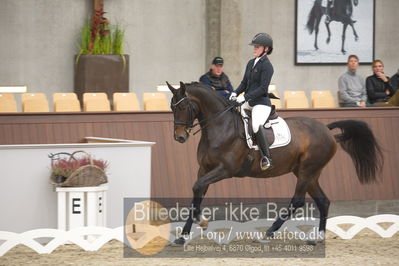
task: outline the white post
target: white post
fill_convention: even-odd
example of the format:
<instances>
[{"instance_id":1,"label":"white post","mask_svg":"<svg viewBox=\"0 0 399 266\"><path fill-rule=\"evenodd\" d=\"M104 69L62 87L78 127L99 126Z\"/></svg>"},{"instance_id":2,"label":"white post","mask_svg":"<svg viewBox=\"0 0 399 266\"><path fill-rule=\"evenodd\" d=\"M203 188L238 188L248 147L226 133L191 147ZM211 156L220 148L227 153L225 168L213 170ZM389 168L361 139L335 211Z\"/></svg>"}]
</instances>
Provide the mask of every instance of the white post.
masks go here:
<instances>
[{"instance_id":1,"label":"white post","mask_svg":"<svg viewBox=\"0 0 399 266\"><path fill-rule=\"evenodd\" d=\"M97 208L96 207L98 203L97 202L97 192L91 191L86 193L87 197L87 218L86 225L89 226L99 226L99 224L97 221L97 211L96 213ZM88 241L94 241L96 238L93 236L88 236Z\"/></svg>"},{"instance_id":2,"label":"white post","mask_svg":"<svg viewBox=\"0 0 399 266\"><path fill-rule=\"evenodd\" d=\"M66 200L66 192L58 192L57 195L57 210L58 214L57 217L58 229L62 230L66 230L66 220L67 222L66 216L67 212L66 207L67 209Z\"/></svg>"},{"instance_id":3,"label":"white post","mask_svg":"<svg viewBox=\"0 0 399 266\"><path fill-rule=\"evenodd\" d=\"M99 226L105 226L106 224L106 192L104 191L100 193L98 193L98 202L97 217Z\"/></svg>"},{"instance_id":4,"label":"white post","mask_svg":"<svg viewBox=\"0 0 399 266\"><path fill-rule=\"evenodd\" d=\"M101 226L106 227L106 193L108 189L108 185L103 185L96 187L58 187L56 188L58 203L58 229L65 230L70 230L77 227L92 226ZM93 239L92 237L87 239Z\"/></svg>"}]
</instances>

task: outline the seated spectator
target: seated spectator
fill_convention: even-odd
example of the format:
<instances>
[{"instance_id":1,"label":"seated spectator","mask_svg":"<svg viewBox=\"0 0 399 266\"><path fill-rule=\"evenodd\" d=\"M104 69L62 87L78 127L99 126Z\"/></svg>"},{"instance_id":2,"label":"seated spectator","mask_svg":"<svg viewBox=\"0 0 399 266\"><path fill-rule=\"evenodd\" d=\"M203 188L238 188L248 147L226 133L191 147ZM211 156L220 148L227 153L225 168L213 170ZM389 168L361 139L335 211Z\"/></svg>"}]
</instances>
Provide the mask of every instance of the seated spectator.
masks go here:
<instances>
[{"instance_id":1,"label":"seated spectator","mask_svg":"<svg viewBox=\"0 0 399 266\"><path fill-rule=\"evenodd\" d=\"M347 63L348 71L340 76L338 83L339 89L339 105L342 107L374 107L374 106L366 103L367 99L367 95L365 86L364 79L356 74L356 70L358 69L359 63L359 58L355 55L349 55Z\"/></svg>"},{"instance_id":2,"label":"seated spectator","mask_svg":"<svg viewBox=\"0 0 399 266\"><path fill-rule=\"evenodd\" d=\"M394 91L395 92L399 90L399 68L397 72L397 73L392 76L390 80L391 81L391 85Z\"/></svg>"},{"instance_id":3,"label":"seated spectator","mask_svg":"<svg viewBox=\"0 0 399 266\"><path fill-rule=\"evenodd\" d=\"M233 89L228 77L223 71L224 68L223 63L224 63L223 58L219 57L215 57L212 62L210 70L205 74L200 77L199 81L207 84L217 91L224 97L228 99Z\"/></svg>"},{"instance_id":4,"label":"seated spectator","mask_svg":"<svg viewBox=\"0 0 399 266\"><path fill-rule=\"evenodd\" d=\"M366 85L367 93L370 103L380 106L399 106L399 93L396 93L391 84L389 77L384 74L384 63L380 60L374 60L372 64L372 69L374 74L366 78Z\"/></svg>"}]
</instances>

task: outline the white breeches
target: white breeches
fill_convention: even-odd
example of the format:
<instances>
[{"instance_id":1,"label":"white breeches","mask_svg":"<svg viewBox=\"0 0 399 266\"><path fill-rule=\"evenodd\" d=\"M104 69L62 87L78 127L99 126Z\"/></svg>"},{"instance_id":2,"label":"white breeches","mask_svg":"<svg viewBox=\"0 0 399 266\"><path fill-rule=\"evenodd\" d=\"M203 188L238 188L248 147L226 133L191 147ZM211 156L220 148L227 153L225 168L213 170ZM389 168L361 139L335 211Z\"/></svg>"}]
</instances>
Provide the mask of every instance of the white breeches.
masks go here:
<instances>
[{"instance_id":1,"label":"white breeches","mask_svg":"<svg viewBox=\"0 0 399 266\"><path fill-rule=\"evenodd\" d=\"M252 128L254 133L257 133L259 129L259 126L263 126L267 120L269 116L271 111L271 107L266 105L256 105L253 107L249 106L247 102L241 106L243 112L244 109L251 110L252 116Z\"/></svg>"}]
</instances>

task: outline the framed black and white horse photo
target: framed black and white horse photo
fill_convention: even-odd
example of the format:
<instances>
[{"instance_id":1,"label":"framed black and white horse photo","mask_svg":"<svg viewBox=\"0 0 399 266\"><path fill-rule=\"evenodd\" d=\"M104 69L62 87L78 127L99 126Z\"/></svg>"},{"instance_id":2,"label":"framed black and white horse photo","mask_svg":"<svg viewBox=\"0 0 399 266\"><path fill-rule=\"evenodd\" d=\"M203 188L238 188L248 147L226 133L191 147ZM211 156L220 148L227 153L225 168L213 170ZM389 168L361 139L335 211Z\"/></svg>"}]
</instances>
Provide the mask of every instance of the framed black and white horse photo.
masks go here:
<instances>
[{"instance_id":1,"label":"framed black and white horse photo","mask_svg":"<svg viewBox=\"0 0 399 266\"><path fill-rule=\"evenodd\" d=\"M353 54L358 55L360 63L371 63L374 58L374 32L375 10L375 0L296 0L296 17L295 64L345 64L347 60L348 55Z\"/></svg>"}]
</instances>

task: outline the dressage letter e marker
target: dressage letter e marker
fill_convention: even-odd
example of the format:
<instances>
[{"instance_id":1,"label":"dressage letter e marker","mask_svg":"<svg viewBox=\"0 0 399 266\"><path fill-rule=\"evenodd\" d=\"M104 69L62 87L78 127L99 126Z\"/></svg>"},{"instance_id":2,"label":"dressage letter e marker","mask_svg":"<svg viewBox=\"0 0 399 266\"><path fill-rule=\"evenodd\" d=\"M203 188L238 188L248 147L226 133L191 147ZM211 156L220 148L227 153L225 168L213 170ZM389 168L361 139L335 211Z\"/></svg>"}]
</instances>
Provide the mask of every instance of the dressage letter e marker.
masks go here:
<instances>
[{"instance_id":1,"label":"dressage letter e marker","mask_svg":"<svg viewBox=\"0 0 399 266\"><path fill-rule=\"evenodd\" d=\"M81 199L79 198L73 198L72 201L72 213L75 214L81 214L81 211L79 210L75 210L75 207L79 208L80 207L81 207L80 203ZM76 202L79 202L79 204L76 204Z\"/></svg>"}]
</instances>

